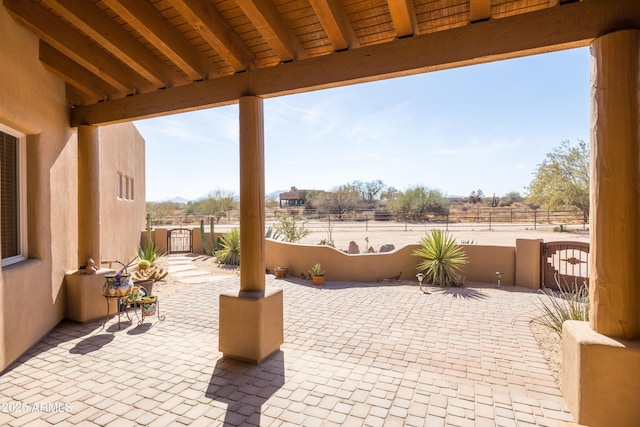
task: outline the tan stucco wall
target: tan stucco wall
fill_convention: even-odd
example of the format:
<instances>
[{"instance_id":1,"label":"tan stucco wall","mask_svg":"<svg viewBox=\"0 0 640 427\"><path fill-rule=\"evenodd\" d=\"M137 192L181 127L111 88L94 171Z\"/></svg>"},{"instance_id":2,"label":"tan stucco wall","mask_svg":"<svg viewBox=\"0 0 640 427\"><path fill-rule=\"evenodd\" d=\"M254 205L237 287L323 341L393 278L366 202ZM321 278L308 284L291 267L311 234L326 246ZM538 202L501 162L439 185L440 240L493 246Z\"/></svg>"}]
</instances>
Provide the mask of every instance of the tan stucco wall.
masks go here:
<instances>
[{"instance_id":1,"label":"tan stucco wall","mask_svg":"<svg viewBox=\"0 0 640 427\"><path fill-rule=\"evenodd\" d=\"M124 262L131 261L135 256L136 250L140 243L139 234L140 230L145 228L146 197L145 190L145 141L132 123L124 123L99 128L100 136L100 175L101 237L100 235L102 259L111 260L117 259ZM134 188L133 200L117 199L117 182L116 177L118 172L133 178Z\"/></svg>"},{"instance_id":2,"label":"tan stucco wall","mask_svg":"<svg viewBox=\"0 0 640 427\"><path fill-rule=\"evenodd\" d=\"M562 341L563 370L562 375L562 394L576 422L593 427L630 427L638 425L640 418L640 406L637 401L640 394L640 340L630 341L608 337L593 331L587 322L567 321L563 324Z\"/></svg>"},{"instance_id":3,"label":"tan stucco wall","mask_svg":"<svg viewBox=\"0 0 640 427\"><path fill-rule=\"evenodd\" d=\"M302 273L308 277L308 270L318 261L326 271L325 279L337 281L376 281L399 276L403 280L415 280L416 268L419 259L412 254L418 245L409 245L387 253L363 254L350 255L327 246L291 244L267 239L265 248L266 268L271 272L276 266L287 267L290 275L300 277ZM513 285L515 276L515 251L514 247L468 245L464 247L469 262L464 268L462 274L469 281L491 283L496 283L495 271L501 271L503 275L501 285Z\"/></svg>"},{"instance_id":4,"label":"tan stucco wall","mask_svg":"<svg viewBox=\"0 0 640 427\"><path fill-rule=\"evenodd\" d=\"M0 124L26 135L27 157L27 212L28 260L0 269L0 369L3 369L51 330L64 317L65 303L73 303L65 298L64 285L65 273L78 269L78 145L76 132L69 128L69 112L65 99L65 84L55 76L44 69L39 60L38 39L10 18L4 7L0 6L0 86ZM139 230L144 227L145 196L144 191L144 141L130 123L100 129L104 155L100 171L105 178L100 193L103 200L102 230L105 254L120 258L131 257L139 241ZM115 204L115 168L134 176L136 190L135 201L123 206ZM118 239L105 238L117 234Z\"/></svg>"},{"instance_id":5,"label":"tan stucco wall","mask_svg":"<svg viewBox=\"0 0 640 427\"><path fill-rule=\"evenodd\" d=\"M28 254L31 260L1 269L0 282L0 369L5 367L57 324L63 315L63 281L65 270L75 267L77 232L77 176L75 172L77 149L75 134L68 127L68 112L65 102L65 84L43 68L38 59L38 39L11 19L4 8L0 8L0 76L0 123L27 135L27 156Z\"/></svg>"},{"instance_id":6,"label":"tan stucco wall","mask_svg":"<svg viewBox=\"0 0 640 427\"><path fill-rule=\"evenodd\" d=\"M516 239L516 285L520 287L524 287L532 289L539 289L541 281L541 251L543 239Z\"/></svg>"}]
</instances>

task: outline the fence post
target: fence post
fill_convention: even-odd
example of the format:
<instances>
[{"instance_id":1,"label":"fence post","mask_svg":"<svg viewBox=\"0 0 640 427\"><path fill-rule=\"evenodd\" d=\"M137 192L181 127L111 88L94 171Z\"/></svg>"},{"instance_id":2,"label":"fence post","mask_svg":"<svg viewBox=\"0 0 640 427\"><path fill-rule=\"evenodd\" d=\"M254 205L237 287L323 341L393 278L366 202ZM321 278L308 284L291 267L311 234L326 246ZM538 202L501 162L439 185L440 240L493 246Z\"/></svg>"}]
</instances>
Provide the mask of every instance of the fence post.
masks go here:
<instances>
[{"instance_id":1,"label":"fence post","mask_svg":"<svg viewBox=\"0 0 640 427\"><path fill-rule=\"evenodd\" d=\"M368 231L368 216L369 215L365 214L365 230Z\"/></svg>"},{"instance_id":2,"label":"fence post","mask_svg":"<svg viewBox=\"0 0 640 427\"><path fill-rule=\"evenodd\" d=\"M489 230L493 229L492 228L492 210L490 210L489 213Z\"/></svg>"},{"instance_id":3,"label":"fence post","mask_svg":"<svg viewBox=\"0 0 640 427\"><path fill-rule=\"evenodd\" d=\"M449 215L449 213L446 213L446 231L448 231Z\"/></svg>"},{"instance_id":4,"label":"fence post","mask_svg":"<svg viewBox=\"0 0 640 427\"><path fill-rule=\"evenodd\" d=\"M538 229L537 228L537 210L534 210L534 230Z\"/></svg>"},{"instance_id":5,"label":"fence post","mask_svg":"<svg viewBox=\"0 0 640 427\"><path fill-rule=\"evenodd\" d=\"M510 223L513 223L513 208L510 208Z\"/></svg>"}]
</instances>

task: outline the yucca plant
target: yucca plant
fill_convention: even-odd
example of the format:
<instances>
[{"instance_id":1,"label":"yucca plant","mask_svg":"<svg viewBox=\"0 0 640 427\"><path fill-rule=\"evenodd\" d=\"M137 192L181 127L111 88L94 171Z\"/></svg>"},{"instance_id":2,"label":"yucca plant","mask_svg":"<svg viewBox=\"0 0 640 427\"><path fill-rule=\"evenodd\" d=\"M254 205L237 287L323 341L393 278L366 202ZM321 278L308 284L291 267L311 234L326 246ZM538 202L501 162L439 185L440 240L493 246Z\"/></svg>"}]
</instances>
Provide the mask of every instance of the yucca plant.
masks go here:
<instances>
[{"instance_id":1,"label":"yucca plant","mask_svg":"<svg viewBox=\"0 0 640 427\"><path fill-rule=\"evenodd\" d=\"M557 281L559 292L548 288L543 288L539 291L545 296L539 296L539 304L535 304L545 313L540 317L533 320L534 322L546 327L555 332L560 338L562 335L562 326L565 320L571 320L588 321L590 308L587 286L578 286L572 287L568 285L562 285Z\"/></svg>"},{"instance_id":2,"label":"yucca plant","mask_svg":"<svg viewBox=\"0 0 640 427\"><path fill-rule=\"evenodd\" d=\"M240 229L235 228L223 235L220 241L220 245L221 249L217 250L215 253L218 263L229 265L240 265Z\"/></svg>"},{"instance_id":3,"label":"yucca plant","mask_svg":"<svg viewBox=\"0 0 640 427\"><path fill-rule=\"evenodd\" d=\"M422 238L419 243L419 248L414 251L412 255L422 258L417 267L417 271L424 272L426 280L437 286L461 286L464 282L464 278L459 274L463 265L467 264L467 257L461 246L457 245L455 239L450 235L439 230L432 230L431 233Z\"/></svg>"}]
</instances>

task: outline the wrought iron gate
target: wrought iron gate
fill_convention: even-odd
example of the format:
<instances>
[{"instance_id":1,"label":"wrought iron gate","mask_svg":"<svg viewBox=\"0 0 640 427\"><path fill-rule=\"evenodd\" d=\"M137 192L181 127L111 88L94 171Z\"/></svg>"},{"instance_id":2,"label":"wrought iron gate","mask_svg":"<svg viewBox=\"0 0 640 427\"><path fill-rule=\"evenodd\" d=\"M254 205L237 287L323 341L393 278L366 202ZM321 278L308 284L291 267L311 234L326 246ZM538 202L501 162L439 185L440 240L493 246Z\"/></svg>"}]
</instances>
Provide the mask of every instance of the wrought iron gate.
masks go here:
<instances>
[{"instance_id":1,"label":"wrought iron gate","mask_svg":"<svg viewBox=\"0 0 640 427\"><path fill-rule=\"evenodd\" d=\"M169 254L174 253L191 253L193 248L192 245L192 229L181 229L172 229L168 230L167 239L167 248Z\"/></svg>"},{"instance_id":2,"label":"wrought iron gate","mask_svg":"<svg viewBox=\"0 0 640 427\"><path fill-rule=\"evenodd\" d=\"M575 288L575 287L588 286L589 278L589 243L583 242L550 242L542 244L542 285L549 289L559 290L559 286Z\"/></svg>"}]
</instances>

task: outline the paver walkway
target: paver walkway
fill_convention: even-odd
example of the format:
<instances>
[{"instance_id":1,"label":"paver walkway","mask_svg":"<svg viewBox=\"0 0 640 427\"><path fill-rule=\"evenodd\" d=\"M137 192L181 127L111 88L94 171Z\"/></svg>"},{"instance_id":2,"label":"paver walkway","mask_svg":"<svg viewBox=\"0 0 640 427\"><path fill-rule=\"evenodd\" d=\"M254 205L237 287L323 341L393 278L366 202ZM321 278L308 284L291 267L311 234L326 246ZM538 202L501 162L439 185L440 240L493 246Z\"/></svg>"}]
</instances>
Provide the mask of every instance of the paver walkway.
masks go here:
<instances>
[{"instance_id":1,"label":"paver walkway","mask_svg":"<svg viewBox=\"0 0 640 427\"><path fill-rule=\"evenodd\" d=\"M178 282L197 284L210 282L212 278L209 269L199 268L194 264L194 256L172 254L167 256L168 268L168 273L175 278Z\"/></svg>"},{"instance_id":2,"label":"paver walkway","mask_svg":"<svg viewBox=\"0 0 640 427\"><path fill-rule=\"evenodd\" d=\"M83 325L64 322L0 376L0 425L164 426L168 425L383 426L555 426L571 418L527 323L535 313L536 293L521 289L474 286L459 290L430 289L428 295L419 293L416 284L327 283L321 288L301 279L276 279L268 275L268 286L284 287L285 341L280 351L259 366L223 359L217 349L219 293L238 288L239 278L226 278L195 286L160 303L161 313L167 316L163 323L151 317L141 326L127 324L120 331L114 318L101 330L101 321Z\"/></svg>"}]
</instances>

